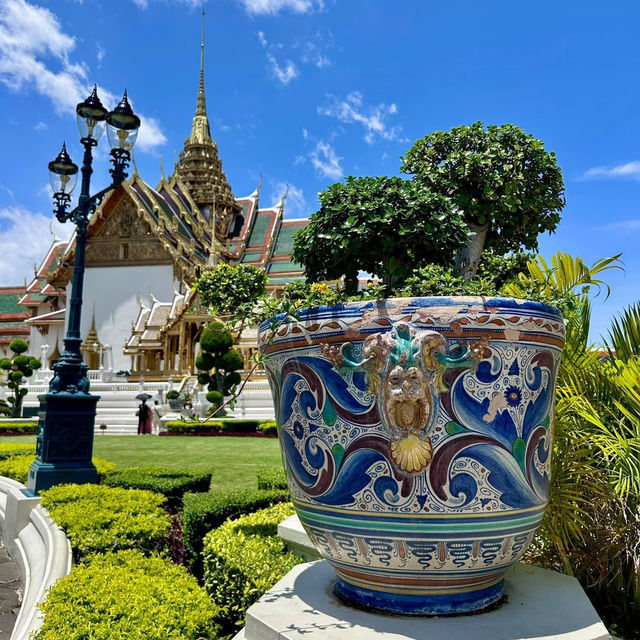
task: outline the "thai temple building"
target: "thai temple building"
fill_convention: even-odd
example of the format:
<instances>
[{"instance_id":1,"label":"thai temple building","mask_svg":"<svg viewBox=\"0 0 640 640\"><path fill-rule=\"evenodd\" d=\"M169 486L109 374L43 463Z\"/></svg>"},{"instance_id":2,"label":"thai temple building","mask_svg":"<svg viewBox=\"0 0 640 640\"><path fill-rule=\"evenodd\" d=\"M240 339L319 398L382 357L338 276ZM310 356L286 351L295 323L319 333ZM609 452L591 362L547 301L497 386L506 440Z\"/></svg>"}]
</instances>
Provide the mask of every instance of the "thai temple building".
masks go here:
<instances>
[{"instance_id":1,"label":"thai temple building","mask_svg":"<svg viewBox=\"0 0 640 640\"><path fill-rule=\"evenodd\" d=\"M83 356L91 369L130 371L132 380L142 376L147 380L163 380L193 374L197 343L203 325L212 319L201 307L191 285L200 276L219 262L251 264L265 270L269 276L269 288L274 289L303 276L301 267L290 260L294 233L308 222L304 219L284 219L285 198L273 206L261 207L259 186L252 194L236 198L223 169L216 142L212 139L206 105L204 83L204 43L203 39L196 108L191 129L170 177L163 176L155 188L144 180L134 165L131 178L109 193L91 217L88 229L81 335ZM51 248L18 302L26 309L25 322L29 330L30 353L43 356L48 369L63 349L66 302L70 294L75 245L74 236L66 244L54 238ZM256 340L247 334L240 345L248 358Z\"/></svg>"}]
</instances>

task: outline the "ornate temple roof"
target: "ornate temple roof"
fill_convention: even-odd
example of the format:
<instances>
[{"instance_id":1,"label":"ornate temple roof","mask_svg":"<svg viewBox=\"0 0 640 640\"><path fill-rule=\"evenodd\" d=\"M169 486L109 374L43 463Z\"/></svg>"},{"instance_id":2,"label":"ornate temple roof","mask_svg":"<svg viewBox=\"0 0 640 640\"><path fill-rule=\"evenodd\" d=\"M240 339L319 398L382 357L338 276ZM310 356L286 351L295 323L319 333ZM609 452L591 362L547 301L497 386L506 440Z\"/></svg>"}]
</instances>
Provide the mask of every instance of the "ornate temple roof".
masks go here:
<instances>
[{"instance_id":1,"label":"ornate temple roof","mask_svg":"<svg viewBox=\"0 0 640 640\"><path fill-rule=\"evenodd\" d=\"M211 136L209 122L206 109L206 102L204 84L204 19L203 21L199 85L195 112L189 137L184 141L184 148L179 157L179 161L176 165L174 174L185 184L196 204L204 210L210 212L217 208L227 206L236 208L235 198L222 167L222 163L218 153L218 148Z\"/></svg>"},{"instance_id":2,"label":"ornate temple roof","mask_svg":"<svg viewBox=\"0 0 640 640\"><path fill-rule=\"evenodd\" d=\"M29 329L23 324L30 314L30 310L21 304L20 301L24 296L25 292L25 287L0 287L0 346L8 345L15 338L29 339Z\"/></svg>"}]
</instances>

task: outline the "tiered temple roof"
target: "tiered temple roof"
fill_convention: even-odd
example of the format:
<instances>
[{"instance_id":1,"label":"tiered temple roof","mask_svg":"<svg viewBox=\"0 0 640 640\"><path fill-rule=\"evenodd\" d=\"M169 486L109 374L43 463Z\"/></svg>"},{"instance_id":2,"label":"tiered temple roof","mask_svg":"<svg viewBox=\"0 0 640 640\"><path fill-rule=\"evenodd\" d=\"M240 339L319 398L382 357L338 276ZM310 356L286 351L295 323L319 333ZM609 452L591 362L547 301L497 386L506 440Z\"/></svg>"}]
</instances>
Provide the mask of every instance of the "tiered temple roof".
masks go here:
<instances>
[{"instance_id":1,"label":"tiered temple roof","mask_svg":"<svg viewBox=\"0 0 640 640\"><path fill-rule=\"evenodd\" d=\"M68 244L55 238L47 254L41 264L35 271L34 278L26 288L20 300L19 304L28 309L28 317L25 321L27 334L30 326L36 327L41 333L46 334L51 325L64 325L65 319L66 289L54 286L49 280L59 266L61 258L64 254Z\"/></svg>"},{"instance_id":2,"label":"tiered temple roof","mask_svg":"<svg viewBox=\"0 0 640 640\"><path fill-rule=\"evenodd\" d=\"M211 136L204 91L204 37L203 33L199 86L192 126L172 175L168 179L163 175L155 189L141 178L134 164L133 175L106 196L89 221L86 260L86 267L150 265L172 265L175 282L192 283L208 269L221 262L251 264L265 270L269 276L268 288L273 290L304 276L302 268L290 260L294 233L309 222L305 219L284 220L285 196L276 205L261 209L259 205L259 187L249 196L236 199L223 169L216 144ZM166 343L173 334L180 349L197 334L199 328L193 313L185 320L186 309L197 304L185 283L182 293L176 292L173 300L153 300L151 308L142 307L125 348L125 353L146 358L151 351L163 348L168 359ZM64 288L71 279L76 237L72 237L67 246L60 246L47 272L47 280L52 290ZM192 358L181 351L181 361L186 367ZM180 329L181 324L189 325L188 329Z\"/></svg>"},{"instance_id":3,"label":"tiered temple roof","mask_svg":"<svg viewBox=\"0 0 640 640\"><path fill-rule=\"evenodd\" d=\"M29 329L23 324L30 314L30 310L19 303L24 296L25 292L25 287L0 287L0 349L8 356L7 348L9 344L13 339L18 338L28 340L29 336Z\"/></svg>"}]
</instances>

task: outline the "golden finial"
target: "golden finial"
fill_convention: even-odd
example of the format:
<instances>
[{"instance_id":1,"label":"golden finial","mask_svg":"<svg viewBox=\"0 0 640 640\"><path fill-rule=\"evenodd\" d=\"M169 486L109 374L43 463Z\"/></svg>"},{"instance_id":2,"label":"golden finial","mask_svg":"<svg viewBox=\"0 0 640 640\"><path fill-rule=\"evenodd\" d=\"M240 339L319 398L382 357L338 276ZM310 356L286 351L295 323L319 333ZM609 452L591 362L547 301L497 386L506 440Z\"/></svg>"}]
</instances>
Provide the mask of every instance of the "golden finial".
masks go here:
<instances>
[{"instance_id":1,"label":"golden finial","mask_svg":"<svg viewBox=\"0 0 640 640\"><path fill-rule=\"evenodd\" d=\"M162 158L160 155L159 162L162 180L164 182L166 182L166 179L164 171Z\"/></svg>"},{"instance_id":2,"label":"golden finial","mask_svg":"<svg viewBox=\"0 0 640 640\"><path fill-rule=\"evenodd\" d=\"M204 59L205 37L205 10L203 7L202 14L202 28L201 51L200 71L199 84L199 88L197 100L196 115L201 115L206 116L206 106L204 88Z\"/></svg>"}]
</instances>

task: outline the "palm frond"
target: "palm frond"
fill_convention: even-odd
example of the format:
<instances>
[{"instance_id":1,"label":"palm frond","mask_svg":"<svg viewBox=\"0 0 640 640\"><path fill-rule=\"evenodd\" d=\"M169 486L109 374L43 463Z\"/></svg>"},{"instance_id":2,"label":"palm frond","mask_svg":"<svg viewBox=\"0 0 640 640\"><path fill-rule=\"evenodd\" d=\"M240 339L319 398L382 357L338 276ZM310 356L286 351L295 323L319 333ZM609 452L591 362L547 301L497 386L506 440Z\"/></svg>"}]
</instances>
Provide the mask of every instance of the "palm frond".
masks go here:
<instances>
[{"instance_id":1,"label":"palm frond","mask_svg":"<svg viewBox=\"0 0 640 640\"><path fill-rule=\"evenodd\" d=\"M635 356L640 356L640 302L635 303L626 308L620 316L614 318L606 340L606 344L611 356L621 360L626 361Z\"/></svg>"}]
</instances>

